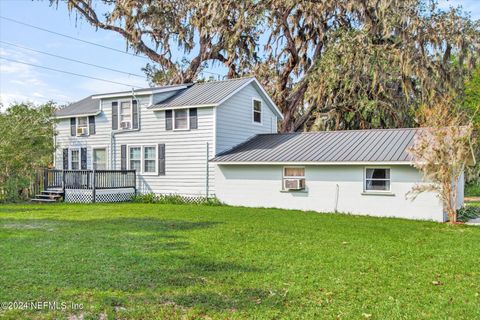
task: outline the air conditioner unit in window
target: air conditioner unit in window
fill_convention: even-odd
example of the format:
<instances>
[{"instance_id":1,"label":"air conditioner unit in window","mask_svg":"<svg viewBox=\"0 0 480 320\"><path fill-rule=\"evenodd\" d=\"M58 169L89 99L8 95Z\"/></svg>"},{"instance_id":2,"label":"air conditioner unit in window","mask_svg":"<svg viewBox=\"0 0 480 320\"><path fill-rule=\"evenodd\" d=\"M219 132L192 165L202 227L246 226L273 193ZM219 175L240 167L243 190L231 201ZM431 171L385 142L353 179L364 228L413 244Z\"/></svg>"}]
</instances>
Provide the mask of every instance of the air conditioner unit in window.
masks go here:
<instances>
[{"instance_id":1,"label":"air conditioner unit in window","mask_svg":"<svg viewBox=\"0 0 480 320\"><path fill-rule=\"evenodd\" d=\"M284 182L284 189L287 190L301 190L305 189L305 179L303 178L293 178L291 179L285 179Z\"/></svg>"},{"instance_id":2,"label":"air conditioner unit in window","mask_svg":"<svg viewBox=\"0 0 480 320\"><path fill-rule=\"evenodd\" d=\"M86 135L87 133L87 128L83 127L78 127L77 130L77 135L81 136L82 135Z\"/></svg>"},{"instance_id":3,"label":"air conditioner unit in window","mask_svg":"<svg viewBox=\"0 0 480 320\"><path fill-rule=\"evenodd\" d=\"M123 129L130 129L130 121L124 121L120 122L120 128Z\"/></svg>"}]
</instances>

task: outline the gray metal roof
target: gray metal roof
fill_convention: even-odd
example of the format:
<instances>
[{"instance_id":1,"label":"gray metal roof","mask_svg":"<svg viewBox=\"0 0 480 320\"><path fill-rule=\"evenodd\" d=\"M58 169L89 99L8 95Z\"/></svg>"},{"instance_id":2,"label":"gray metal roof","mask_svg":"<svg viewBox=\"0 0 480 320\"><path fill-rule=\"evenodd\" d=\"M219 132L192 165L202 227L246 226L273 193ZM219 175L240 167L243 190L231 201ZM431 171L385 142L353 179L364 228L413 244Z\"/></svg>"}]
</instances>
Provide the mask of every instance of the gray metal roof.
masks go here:
<instances>
[{"instance_id":1,"label":"gray metal roof","mask_svg":"<svg viewBox=\"0 0 480 320\"><path fill-rule=\"evenodd\" d=\"M69 105L64 108L60 109L55 112L55 117L64 117L82 115L90 115L95 113L99 111L99 100L92 99L92 95L88 97L76 102Z\"/></svg>"},{"instance_id":2,"label":"gray metal roof","mask_svg":"<svg viewBox=\"0 0 480 320\"><path fill-rule=\"evenodd\" d=\"M254 77L244 77L246 78L241 78L200 83L196 83L185 89L181 90L173 96L155 105L151 106L152 109L157 109L189 106L206 105L216 105L229 96L244 85L254 80Z\"/></svg>"},{"instance_id":3,"label":"gray metal roof","mask_svg":"<svg viewBox=\"0 0 480 320\"><path fill-rule=\"evenodd\" d=\"M264 163L275 162L300 162L304 163L313 162L358 162L410 162L411 158L407 152L407 148L412 145L416 133L421 129L406 128L402 129L382 129L360 130L330 131L302 133L261 134L219 155L211 161L218 162Z\"/></svg>"},{"instance_id":4,"label":"gray metal roof","mask_svg":"<svg viewBox=\"0 0 480 320\"><path fill-rule=\"evenodd\" d=\"M135 90L135 93L139 94L157 90L188 86L187 88L178 90L178 93L156 105L148 107L154 109L159 109L173 107L205 105L216 105L224 99L246 84L254 80L254 77L241 78L218 81L199 83L163 86L164 87L155 87ZM91 97L107 95L121 95L127 93L131 93L131 91L122 91L110 93L93 95L71 104L65 108L61 109L56 112L56 117L80 116L95 113L99 111L99 100Z\"/></svg>"}]
</instances>

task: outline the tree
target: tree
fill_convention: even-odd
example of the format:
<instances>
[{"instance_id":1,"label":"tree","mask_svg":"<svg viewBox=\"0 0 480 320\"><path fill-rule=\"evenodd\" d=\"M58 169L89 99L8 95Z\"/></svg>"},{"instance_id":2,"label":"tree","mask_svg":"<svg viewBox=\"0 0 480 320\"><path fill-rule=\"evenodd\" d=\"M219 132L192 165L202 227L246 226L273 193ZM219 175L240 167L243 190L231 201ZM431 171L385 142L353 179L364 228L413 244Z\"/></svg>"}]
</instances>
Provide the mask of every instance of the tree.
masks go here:
<instances>
[{"instance_id":1,"label":"tree","mask_svg":"<svg viewBox=\"0 0 480 320\"><path fill-rule=\"evenodd\" d=\"M472 122L475 138L475 155L476 159L480 159L480 136L478 133L480 130L480 67L479 65L472 75L465 83L465 89L462 96L459 100L459 104L461 108L468 116ZM466 168L466 183L480 183L480 165L478 162L475 166Z\"/></svg>"},{"instance_id":2,"label":"tree","mask_svg":"<svg viewBox=\"0 0 480 320\"><path fill-rule=\"evenodd\" d=\"M150 58L153 63L146 66L145 70L152 81L158 84L187 83L195 80L207 64L221 64L227 69L229 78L252 74L257 76L284 114L281 131L411 126L415 124L414 114L420 105L430 103L439 95L463 90L463 82L458 80L470 72L476 63L480 48L480 25L455 8L446 12L439 10L435 0L365 0L345 1L248 0L244 1L192 0L130 0L120 1L102 0L103 6L94 6L93 0L68 0L68 7L95 27L115 32L125 38L127 47ZM452 53L458 58L458 63L451 63Z\"/></svg>"},{"instance_id":3,"label":"tree","mask_svg":"<svg viewBox=\"0 0 480 320\"><path fill-rule=\"evenodd\" d=\"M418 184L413 187L410 193L414 198L419 194L426 191L433 191L437 193L444 207L448 214L450 223L456 223L458 187L459 180L466 167L473 160L472 138L472 125L461 111L452 112L457 106L449 96L445 96L430 107L423 106L420 113L423 129L416 135L414 143L409 152L414 162L414 166L423 173L426 183Z\"/></svg>"},{"instance_id":4,"label":"tree","mask_svg":"<svg viewBox=\"0 0 480 320\"><path fill-rule=\"evenodd\" d=\"M0 201L6 201L15 200L25 195L24 190L29 187L36 169L46 166L51 163L54 150L54 135L55 131L53 114L54 110L54 103L49 103L37 107L31 104L25 103L11 105L4 113L0 113Z\"/></svg>"}]
</instances>

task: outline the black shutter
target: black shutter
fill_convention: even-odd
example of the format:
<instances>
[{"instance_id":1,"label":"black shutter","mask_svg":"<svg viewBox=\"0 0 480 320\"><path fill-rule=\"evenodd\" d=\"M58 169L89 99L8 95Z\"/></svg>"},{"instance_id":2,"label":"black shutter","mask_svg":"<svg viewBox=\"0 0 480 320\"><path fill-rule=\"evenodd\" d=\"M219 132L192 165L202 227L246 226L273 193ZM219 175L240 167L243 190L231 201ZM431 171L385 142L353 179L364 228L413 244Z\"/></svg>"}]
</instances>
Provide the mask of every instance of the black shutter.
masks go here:
<instances>
[{"instance_id":1,"label":"black shutter","mask_svg":"<svg viewBox=\"0 0 480 320\"><path fill-rule=\"evenodd\" d=\"M70 127L71 133L70 131L71 136L75 136L76 134L76 118L70 118Z\"/></svg>"},{"instance_id":2,"label":"black shutter","mask_svg":"<svg viewBox=\"0 0 480 320\"><path fill-rule=\"evenodd\" d=\"M64 170L68 170L68 160L69 162L68 158L69 154L68 148L64 148L63 151L63 168Z\"/></svg>"},{"instance_id":3,"label":"black shutter","mask_svg":"<svg viewBox=\"0 0 480 320\"><path fill-rule=\"evenodd\" d=\"M138 105L137 100L133 100L132 105L132 129L138 129L139 127L139 118Z\"/></svg>"},{"instance_id":4,"label":"black shutter","mask_svg":"<svg viewBox=\"0 0 480 320\"><path fill-rule=\"evenodd\" d=\"M81 148L81 170L86 170L87 168L87 148Z\"/></svg>"},{"instance_id":5,"label":"black shutter","mask_svg":"<svg viewBox=\"0 0 480 320\"><path fill-rule=\"evenodd\" d=\"M91 135L96 133L95 120L95 116L89 116L88 121L89 119L89 134Z\"/></svg>"},{"instance_id":6,"label":"black shutter","mask_svg":"<svg viewBox=\"0 0 480 320\"><path fill-rule=\"evenodd\" d=\"M118 102L112 102L112 130L117 130L118 128Z\"/></svg>"},{"instance_id":7,"label":"black shutter","mask_svg":"<svg viewBox=\"0 0 480 320\"><path fill-rule=\"evenodd\" d=\"M159 144L158 147L158 174L161 175L165 175L165 144Z\"/></svg>"},{"instance_id":8,"label":"black shutter","mask_svg":"<svg viewBox=\"0 0 480 320\"><path fill-rule=\"evenodd\" d=\"M126 170L127 168L127 146L125 145L121 145L121 170Z\"/></svg>"},{"instance_id":9,"label":"black shutter","mask_svg":"<svg viewBox=\"0 0 480 320\"><path fill-rule=\"evenodd\" d=\"M172 130L172 110L166 110L165 113L165 126L166 130Z\"/></svg>"},{"instance_id":10,"label":"black shutter","mask_svg":"<svg viewBox=\"0 0 480 320\"><path fill-rule=\"evenodd\" d=\"M197 112L197 108L191 108L193 109L189 109L190 125L190 129L197 129L198 127L198 121Z\"/></svg>"}]
</instances>

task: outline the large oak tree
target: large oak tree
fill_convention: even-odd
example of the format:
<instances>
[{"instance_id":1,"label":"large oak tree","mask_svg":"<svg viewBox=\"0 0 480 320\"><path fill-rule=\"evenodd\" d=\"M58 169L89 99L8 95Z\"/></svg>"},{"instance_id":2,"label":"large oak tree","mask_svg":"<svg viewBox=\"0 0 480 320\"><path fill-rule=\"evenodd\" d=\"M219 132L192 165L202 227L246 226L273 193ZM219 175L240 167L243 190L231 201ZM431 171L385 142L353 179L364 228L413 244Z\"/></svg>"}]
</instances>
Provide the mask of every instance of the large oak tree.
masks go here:
<instances>
[{"instance_id":1,"label":"large oak tree","mask_svg":"<svg viewBox=\"0 0 480 320\"><path fill-rule=\"evenodd\" d=\"M458 9L438 10L436 1L422 0L318 0L314 1L276 0L215 1L211 0L102 0L102 6L97 6L99 1L85 0L68 0L68 7L97 28L113 31L124 37L129 48L150 58L152 63L145 67L152 82L159 84L183 83L195 81L204 68L216 62L226 67L228 78L254 74L262 82L286 117L280 127L282 131L409 126L415 124L415 109L442 94L462 92L463 79L467 78L479 55L480 25L478 21L473 21Z\"/></svg>"}]
</instances>

